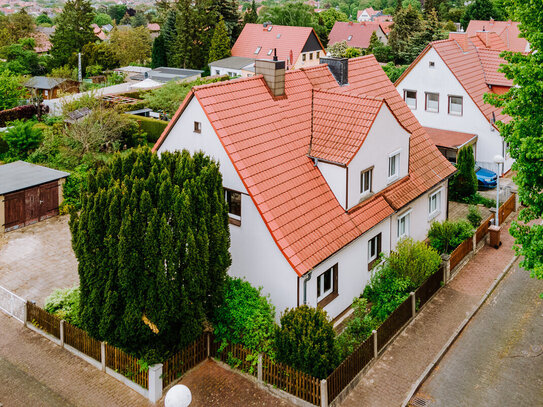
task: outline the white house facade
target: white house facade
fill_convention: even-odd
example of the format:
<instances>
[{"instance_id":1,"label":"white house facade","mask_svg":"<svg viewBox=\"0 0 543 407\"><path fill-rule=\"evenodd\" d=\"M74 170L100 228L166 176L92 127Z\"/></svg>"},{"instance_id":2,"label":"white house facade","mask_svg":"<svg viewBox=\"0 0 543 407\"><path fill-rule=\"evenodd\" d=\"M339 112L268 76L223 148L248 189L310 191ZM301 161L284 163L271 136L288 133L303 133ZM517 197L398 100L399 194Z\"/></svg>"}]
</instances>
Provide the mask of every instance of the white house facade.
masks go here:
<instances>
[{"instance_id":1,"label":"white house facade","mask_svg":"<svg viewBox=\"0 0 543 407\"><path fill-rule=\"evenodd\" d=\"M478 165L497 172L498 168L494 161L496 154L505 157L505 164L499 169L502 174L511 168L513 161L508 153L505 141L494 124L496 120L505 119L498 111L483 102L484 93L491 93L493 84L485 81L485 75L476 56L465 54L458 45L453 45L467 61L455 65L447 60L458 55L438 51L443 47L443 42L437 42L429 46L398 80L395 84L398 92L422 126L437 129L447 130L475 135L477 140L474 148ZM470 50L471 54L476 54L475 48ZM467 75L466 80L461 75ZM458 72L463 68L465 72ZM455 40L446 40L450 43Z\"/></svg>"},{"instance_id":2,"label":"white house facade","mask_svg":"<svg viewBox=\"0 0 543 407\"><path fill-rule=\"evenodd\" d=\"M378 65L372 56L348 61L350 73L367 72L371 74L361 83L347 85L347 92L362 88L370 81L382 82L388 93L375 98L336 94L340 88L331 69L323 65L303 71L285 73L280 61L267 61L259 76L197 87L191 92L153 149L158 152L188 149L191 153L202 151L219 162L227 201L229 206L232 264L228 274L246 279L254 286L261 286L276 307L278 317L285 309L304 304L323 307L333 319L342 314L361 293L371 277L370 269L380 253L389 253L403 236L423 240L432 221L447 219L447 180L454 170L431 143L419 124L404 126L405 119L412 116L406 107L391 109L392 102L399 102L395 90L384 74L372 80L371 73ZM350 129L337 150L328 142L339 135L328 127L329 117L341 103L350 103L355 107L360 106L367 114L360 115L356 109L336 121ZM423 147L424 158L410 157L412 142ZM413 184L412 176L423 170L428 180L425 185Z\"/></svg>"}]
</instances>

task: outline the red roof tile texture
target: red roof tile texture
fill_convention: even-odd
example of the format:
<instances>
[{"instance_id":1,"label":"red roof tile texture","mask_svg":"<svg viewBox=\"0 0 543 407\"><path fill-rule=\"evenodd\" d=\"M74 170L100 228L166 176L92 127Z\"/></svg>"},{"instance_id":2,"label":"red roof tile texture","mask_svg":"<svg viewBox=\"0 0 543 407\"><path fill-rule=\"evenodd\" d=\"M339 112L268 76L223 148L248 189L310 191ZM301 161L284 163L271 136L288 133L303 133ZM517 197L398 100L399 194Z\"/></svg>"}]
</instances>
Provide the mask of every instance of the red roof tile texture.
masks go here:
<instances>
[{"instance_id":1,"label":"red roof tile texture","mask_svg":"<svg viewBox=\"0 0 543 407\"><path fill-rule=\"evenodd\" d=\"M432 140L436 146L455 149L459 148L467 143L477 137L475 134L464 133L460 132L439 129L427 127L423 127Z\"/></svg>"},{"instance_id":2,"label":"red roof tile texture","mask_svg":"<svg viewBox=\"0 0 543 407\"><path fill-rule=\"evenodd\" d=\"M352 22L335 22L335 23L329 35L329 44L332 45L341 41L346 41L349 47L359 48L363 48L365 49L369 47L370 40L372 33L376 31L380 28L380 25L385 23L369 22L354 23Z\"/></svg>"},{"instance_id":3,"label":"red roof tile texture","mask_svg":"<svg viewBox=\"0 0 543 407\"><path fill-rule=\"evenodd\" d=\"M339 87L326 65L286 72L285 81L285 97L273 99L261 74L250 78L195 87L155 146L157 150L190 100L195 97L204 110L276 244L298 275L303 275L331 255L452 174L455 170L438 151L400 96L374 57L370 55L349 60L349 85ZM374 100L381 97L404 127L412 134L410 142L409 175L349 211L344 210L326 182L319 169L307 155L311 139L312 102L313 94L319 99L319 112L324 113L326 102L332 105L327 112L334 123L353 120L363 122L384 102ZM348 123L337 125L343 129L346 138L351 138L361 145L360 136L348 133ZM351 113L335 116L341 107L350 109ZM326 124L322 122L322 137L326 139ZM364 111L358 114L352 104ZM359 96L362 101L354 101L353 96ZM343 158L346 152L337 153Z\"/></svg>"},{"instance_id":4,"label":"red roof tile texture","mask_svg":"<svg viewBox=\"0 0 543 407\"><path fill-rule=\"evenodd\" d=\"M500 50L507 50L519 52L527 52L528 43L526 39L519 37L520 31L518 22L506 21L496 21L492 20L488 21L476 20L471 20L466 30L467 35L470 37L476 36L480 32L491 32L498 35L505 46L506 47Z\"/></svg>"},{"instance_id":5,"label":"red roof tile texture","mask_svg":"<svg viewBox=\"0 0 543 407\"><path fill-rule=\"evenodd\" d=\"M294 65L313 31L312 27L303 27L272 25L265 27L261 24L246 24L231 51L232 56L260 59L270 59L273 54L273 50L277 48L277 55L279 60L287 61L287 65ZM325 51L321 44L322 51ZM289 59L292 53L292 60Z\"/></svg>"}]
</instances>

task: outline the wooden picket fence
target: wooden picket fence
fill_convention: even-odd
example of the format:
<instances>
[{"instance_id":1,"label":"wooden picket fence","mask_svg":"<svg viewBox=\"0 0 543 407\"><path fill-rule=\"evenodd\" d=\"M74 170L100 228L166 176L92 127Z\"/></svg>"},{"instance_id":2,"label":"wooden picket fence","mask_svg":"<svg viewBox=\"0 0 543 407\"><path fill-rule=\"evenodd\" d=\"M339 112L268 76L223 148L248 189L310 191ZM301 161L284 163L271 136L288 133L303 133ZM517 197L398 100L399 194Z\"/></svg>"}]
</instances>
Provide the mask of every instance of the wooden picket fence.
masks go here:
<instances>
[{"instance_id":1,"label":"wooden picket fence","mask_svg":"<svg viewBox=\"0 0 543 407\"><path fill-rule=\"evenodd\" d=\"M412 311L412 300L409 296L405 301L396 308L392 313L377 329L377 335L378 351L382 350L386 345L394 336L411 318L413 316Z\"/></svg>"},{"instance_id":2,"label":"wooden picket fence","mask_svg":"<svg viewBox=\"0 0 543 407\"><path fill-rule=\"evenodd\" d=\"M106 343L106 367L107 367L121 374L140 386L148 390L148 380L149 376L147 367L146 369L140 364L138 359L113 346Z\"/></svg>"},{"instance_id":3,"label":"wooden picket fence","mask_svg":"<svg viewBox=\"0 0 543 407\"><path fill-rule=\"evenodd\" d=\"M33 303L27 301L27 321L31 323L36 326L36 327L57 338L60 339L60 319L49 313Z\"/></svg>"},{"instance_id":4,"label":"wooden picket fence","mask_svg":"<svg viewBox=\"0 0 543 407\"><path fill-rule=\"evenodd\" d=\"M353 353L346 358L327 378L328 398L329 402L335 399L349 384L356 376L362 370L374 359L374 340L372 336L370 336L355 349Z\"/></svg>"},{"instance_id":5,"label":"wooden picket fence","mask_svg":"<svg viewBox=\"0 0 543 407\"><path fill-rule=\"evenodd\" d=\"M483 221L477 229L475 234L476 236L476 242L477 244L481 242L485 237L487 234L492 221L494 219L494 215L490 215L487 219Z\"/></svg>"},{"instance_id":6,"label":"wooden picket fence","mask_svg":"<svg viewBox=\"0 0 543 407\"><path fill-rule=\"evenodd\" d=\"M254 352L245 348L239 344L229 344L221 350L220 347L220 343L216 343L214 349L213 356L226 363L240 370L255 376L257 375L257 354Z\"/></svg>"},{"instance_id":7,"label":"wooden picket fence","mask_svg":"<svg viewBox=\"0 0 543 407\"><path fill-rule=\"evenodd\" d=\"M210 339L210 333L204 333L191 344L182 350L173 355L164 362L163 363L163 388L165 388L180 377L190 369L206 359L208 356L207 344Z\"/></svg>"},{"instance_id":8,"label":"wooden picket fence","mask_svg":"<svg viewBox=\"0 0 543 407\"><path fill-rule=\"evenodd\" d=\"M287 392L299 398L315 405L320 405L321 401L320 383L319 379L288 366L271 360L267 355L262 355L262 380L267 383Z\"/></svg>"},{"instance_id":9,"label":"wooden picket fence","mask_svg":"<svg viewBox=\"0 0 543 407\"><path fill-rule=\"evenodd\" d=\"M65 344L69 345L88 356L100 362L101 360L101 342L89 336L87 332L65 321L64 326L64 340Z\"/></svg>"},{"instance_id":10,"label":"wooden picket fence","mask_svg":"<svg viewBox=\"0 0 543 407\"><path fill-rule=\"evenodd\" d=\"M415 292L415 296L416 302L419 308L423 306L439 289L444 281L444 267L440 267L438 270L429 277L427 279Z\"/></svg>"},{"instance_id":11,"label":"wooden picket fence","mask_svg":"<svg viewBox=\"0 0 543 407\"><path fill-rule=\"evenodd\" d=\"M473 249L473 241L472 236L464 241L451 253L450 258L450 270L453 270Z\"/></svg>"},{"instance_id":12,"label":"wooden picket fence","mask_svg":"<svg viewBox=\"0 0 543 407\"><path fill-rule=\"evenodd\" d=\"M500 224L504 222L511 213L515 210L516 196L514 193L504 202L504 204L500 206L499 211L499 222Z\"/></svg>"}]
</instances>

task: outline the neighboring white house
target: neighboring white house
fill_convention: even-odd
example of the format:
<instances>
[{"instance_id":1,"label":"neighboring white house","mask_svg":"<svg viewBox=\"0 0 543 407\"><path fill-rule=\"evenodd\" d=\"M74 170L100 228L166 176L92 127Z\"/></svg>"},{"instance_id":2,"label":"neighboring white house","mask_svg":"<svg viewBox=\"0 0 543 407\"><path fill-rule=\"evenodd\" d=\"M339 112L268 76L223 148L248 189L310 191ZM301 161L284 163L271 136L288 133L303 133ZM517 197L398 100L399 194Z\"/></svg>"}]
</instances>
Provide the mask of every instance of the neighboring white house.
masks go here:
<instances>
[{"instance_id":1,"label":"neighboring white house","mask_svg":"<svg viewBox=\"0 0 543 407\"><path fill-rule=\"evenodd\" d=\"M425 127L448 131L451 136L451 146L453 139L464 140L471 143L475 141L476 161L481 166L497 172L497 167L494 163L494 157L499 154L506 158L505 163L500 170L502 174L510 169L513 162L507 151L507 147L495 124L497 120L508 122L511 117L501 114L501 110L483 102L484 93L504 94L512 85L512 81L505 78L503 74L498 72L499 65L506 62L499 57L500 50L478 47L466 33L451 33L449 39L430 43L426 48L395 83L397 89L420 123ZM448 134L442 132L441 136Z\"/></svg>"},{"instance_id":2,"label":"neighboring white house","mask_svg":"<svg viewBox=\"0 0 543 407\"><path fill-rule=\"evenodd\" d=\"M246 278L253 286L262 286L264 294L269 294L279 314L287 308L305 304L323 307L333 319L349 308L354 297L359 296L370 279L370 270L380 252L388 253L403 236L423 240L432 221L447 219L447 179L455 170L435 147L401 98L374 57L370 55L349 60L326 58L326 64L286 72L284 61L256 60L256 76L194 87L153 149L158 152L187 149L191 152L202 151L219 161L227 201L229 205L232 264L228 274Z\"/></svg>"},{"instance_id":3,"label":"neighboring white house","mask_svg":"<svg viewBox=\"0 0 543 407\"><path fill-rule=\"evenodd\" d=\"M226 75L230 77L246 77L254 75L254 69L255 59L251 58L231 56L231 57L226 58L209 63L210 71L210 75Z\"/></svg>"}]
</instances>

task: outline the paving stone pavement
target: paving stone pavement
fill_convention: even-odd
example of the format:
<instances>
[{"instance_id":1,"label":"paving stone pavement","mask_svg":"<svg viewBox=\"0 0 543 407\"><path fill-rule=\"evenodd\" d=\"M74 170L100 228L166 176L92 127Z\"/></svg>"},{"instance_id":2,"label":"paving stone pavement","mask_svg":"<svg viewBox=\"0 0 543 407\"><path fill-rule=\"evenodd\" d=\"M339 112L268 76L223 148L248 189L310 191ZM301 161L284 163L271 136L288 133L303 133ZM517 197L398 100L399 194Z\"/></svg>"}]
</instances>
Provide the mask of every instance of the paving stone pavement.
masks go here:
<instances>
[{"instance_id":1,"label":"paving stone pavement","mask_svg":"<svg viewBox=\"0 0 543 407\"><path fill-rule=\"evenodd\" d=\"M530 407L543 405L543 366L541 359L543 352L543 300L538 296L543 290L543 281L531 279L528 272L518 267L518 262L502 281L445 355L416 395L427 401L427 407L444 407L451 406L464 407L479 406L490 407L507 406Z\"/></svg>"},{"instance_id":2,"label":"paving stone pavement","mask_svg":"<svg viewBox=\"0 0 543 407\"><path fill-rule=\"evenodd\" d=\"M193 400L190 407L207 407L211 406L222 407L232 407L236 406L251 407L269 406L272 407L289 407L294 405L284 400L276 397L260 387L256 383L228 369L223 368L219 364L212 360L207 360L186 374L180 382L191 389Z\"/></svg>"},{"instance_id":3,"label":"paving stone pavement","mask_svg":"<svg viewBox=\"0 0 543 407\"><path fill-rule=\"evenodd\" d=\"M110 376L58 346L43 336L25 327L20 323L0 312L0 404L4 407L59 407L63 406L100 407L128 406L133 407L148 407L153 406L145 398Z\"/></svg>"},{"instance_id":4,"label":"paving stone pavement","mask_svg":"<svg viewBox=\"0 0 543 407\"><path fill-rule=\"evenodd\" d=\"M514 256L512 248L513 240L508 231L513 215L502 227L502 246L497 250L488 246L483 247L449 284L445 287L425 306L421 312L385 351L341 404L342 407L368 406L373 407L390 407L401 406L412 386L436 356L451 336Z\"/></svg>"},{"instance_id":5,"label":"paving stone pavement","mask_svg":"<svg viewBox=\"0 0 543 407\"><path fill-rule=\"evenodd\" d=\"M68 225L69 216L66 215L45 220L23 228L0 235L0 285L26 299L36 301L38 305L43 306L44 300L54 289L70 287L78 284L77 262L71 246L71 235Z\"/></svg>"}]
</instances>

